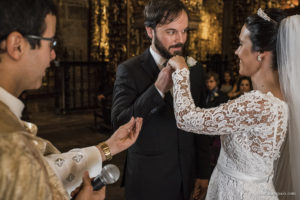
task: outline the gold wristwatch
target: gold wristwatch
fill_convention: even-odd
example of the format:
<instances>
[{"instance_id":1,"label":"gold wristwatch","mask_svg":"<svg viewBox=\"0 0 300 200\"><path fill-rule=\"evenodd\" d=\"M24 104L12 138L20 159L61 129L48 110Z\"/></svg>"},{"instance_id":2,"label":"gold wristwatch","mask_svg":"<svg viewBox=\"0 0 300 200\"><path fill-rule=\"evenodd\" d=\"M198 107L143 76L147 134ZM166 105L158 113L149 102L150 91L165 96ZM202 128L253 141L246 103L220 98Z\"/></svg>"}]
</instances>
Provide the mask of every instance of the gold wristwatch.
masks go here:
<instances>
[{"instance_id":1,"label":"gold wristwatch","mask_svg":"<svg viewBox=\"0 0 300 200\"><path fill-rule=\"evenodd\" d=\"M107 161L109 161L113 158L112 157L109 147L106 143L104 143L104 142L97 145L98 146L99 146L103 152L105 156Z\"/></svg>"}]
</instances>

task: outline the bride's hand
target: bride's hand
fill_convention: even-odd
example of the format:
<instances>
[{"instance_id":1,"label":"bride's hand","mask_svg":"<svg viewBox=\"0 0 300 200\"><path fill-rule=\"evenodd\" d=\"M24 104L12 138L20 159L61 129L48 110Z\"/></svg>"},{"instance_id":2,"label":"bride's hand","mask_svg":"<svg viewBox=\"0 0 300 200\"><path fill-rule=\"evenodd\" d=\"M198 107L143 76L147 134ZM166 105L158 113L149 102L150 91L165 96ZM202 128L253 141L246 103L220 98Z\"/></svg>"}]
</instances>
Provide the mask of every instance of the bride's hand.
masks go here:
<instances>
[{"instance_id":1,"label":"bride's hand","mask_svg":"<svg viewBox=\"0 0 300 200\"><path fill-rule=\"evenodd\" d=\"M176 55L177 56L174 56L170 59L169 60L167 64L167 65L171 66L173 70L179 69L188 68L188 67L185 61L184 57Z\"/></svg>"}]
</instances>

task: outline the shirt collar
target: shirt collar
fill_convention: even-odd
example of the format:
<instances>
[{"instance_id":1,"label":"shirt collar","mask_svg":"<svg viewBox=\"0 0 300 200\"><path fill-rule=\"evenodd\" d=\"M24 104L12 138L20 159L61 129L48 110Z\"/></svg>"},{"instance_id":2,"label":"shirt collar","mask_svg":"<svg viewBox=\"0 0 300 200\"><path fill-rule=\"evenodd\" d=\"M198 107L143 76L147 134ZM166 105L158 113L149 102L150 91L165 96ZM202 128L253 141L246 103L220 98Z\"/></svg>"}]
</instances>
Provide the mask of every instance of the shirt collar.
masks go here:
<instances>
[{"instance_id":1,"label":"shirt collar","mask_svg":"<svg viewBox=\"0 0 300 200\"><path fill-rule=\"evenodd\" d=\"M22 113L24 106L23 102L11 94L1 87L0 88L0 101L1 101L8 106L11 111L16 115L18 119L20 119L22 115Z\"/></svg>"},{"instance_id":2,"label":"shirt collar","mask_svg":"<svg viewBox=\"0 0 300 200\"><path fill-rule=\"evenodd\" d=\"M212 93L216 93L218 91L218 87L217 87L210 92Z\"/></svg>"},{"instance_id":3,"label":"shirt collar","mask_svg":"<svg viewBox=\"0 0 300 200\"><path fill-rule=\"evenodd\" d=\"M167 59L163 58L160 54L153 50L151 46L150 47L150 52L153 57L155 62L160 70L163 68L163 64L165 63Z\"/></svg>"}]
</instances>

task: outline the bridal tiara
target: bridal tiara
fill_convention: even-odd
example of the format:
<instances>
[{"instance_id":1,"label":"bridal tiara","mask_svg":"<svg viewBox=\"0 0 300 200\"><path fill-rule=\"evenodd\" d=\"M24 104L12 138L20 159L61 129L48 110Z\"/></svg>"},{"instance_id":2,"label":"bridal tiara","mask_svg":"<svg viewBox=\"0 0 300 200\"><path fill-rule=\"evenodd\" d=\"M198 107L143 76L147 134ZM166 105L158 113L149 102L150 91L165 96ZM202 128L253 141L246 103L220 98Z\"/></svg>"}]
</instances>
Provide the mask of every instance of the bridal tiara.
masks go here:
<instances>
[{"instance_id":1,"label":"bridal tiara","mask_svg":"<svg viewBox=\"0 0 300 200\"><path fill-rule=\"evenodd\" d=\"M272 22L276 24L277 24L277 22L269 17L260 7L257 12L257 15L267 21Z\"/></svg>"}]
</instances>

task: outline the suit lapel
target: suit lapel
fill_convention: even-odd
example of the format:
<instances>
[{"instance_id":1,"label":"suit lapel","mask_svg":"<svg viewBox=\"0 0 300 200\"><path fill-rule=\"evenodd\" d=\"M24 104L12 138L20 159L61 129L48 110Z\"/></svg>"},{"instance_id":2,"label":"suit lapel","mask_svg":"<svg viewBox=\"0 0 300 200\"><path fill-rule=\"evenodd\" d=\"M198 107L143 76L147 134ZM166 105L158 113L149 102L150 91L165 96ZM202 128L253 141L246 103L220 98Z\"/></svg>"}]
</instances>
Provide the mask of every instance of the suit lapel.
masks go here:
<instances>
[{"instance_id":1,"label":"suit lapel","mask_svg":"<svg viewBox=\"0 0 300 200\"><path fill-rule=\"evenodd\" d=\"M150 52L149 48L142 54L141 59L141 63L142 67L147 73L151 78L153 81L154 82L157 78L160 71L153 58Z\"/></svg>"}]
</instances>

